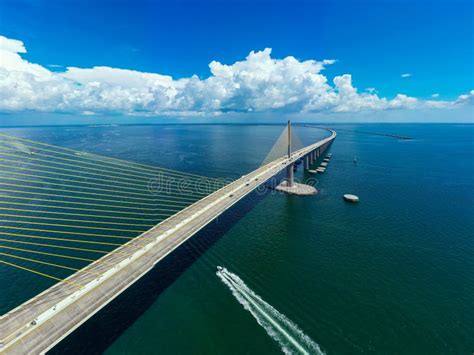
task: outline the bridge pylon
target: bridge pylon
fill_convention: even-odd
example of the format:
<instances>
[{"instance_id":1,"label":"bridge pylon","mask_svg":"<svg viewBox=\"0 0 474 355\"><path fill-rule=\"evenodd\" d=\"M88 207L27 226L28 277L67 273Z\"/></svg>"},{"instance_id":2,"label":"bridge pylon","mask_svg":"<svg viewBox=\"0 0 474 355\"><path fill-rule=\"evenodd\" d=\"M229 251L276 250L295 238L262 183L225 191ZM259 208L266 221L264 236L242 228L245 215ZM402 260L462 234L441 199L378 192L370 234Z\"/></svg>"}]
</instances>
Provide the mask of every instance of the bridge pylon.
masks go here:
<instances>
[{"instance_id":1,"label":"bridge pylon","mask_svg":"<svg viewBox=\"0 0 474 355\"><path fill-rule=\"evenodd\" d=\"M288 159L289 159L291 163L287 166L286 172L287 178L287 185L288 187L292 187L294 182L294 162L291 161L291 122L289 119L287 124L288 144Z\"/></svg>"}]
</instances>

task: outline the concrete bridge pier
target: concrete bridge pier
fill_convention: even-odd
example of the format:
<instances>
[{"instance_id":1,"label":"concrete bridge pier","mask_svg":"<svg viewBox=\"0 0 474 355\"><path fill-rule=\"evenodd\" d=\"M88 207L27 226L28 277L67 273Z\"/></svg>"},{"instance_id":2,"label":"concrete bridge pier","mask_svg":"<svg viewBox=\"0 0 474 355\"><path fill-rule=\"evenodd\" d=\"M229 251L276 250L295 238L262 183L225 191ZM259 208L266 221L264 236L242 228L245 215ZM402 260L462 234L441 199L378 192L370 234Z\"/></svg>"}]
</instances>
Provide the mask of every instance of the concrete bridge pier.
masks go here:
<instances>
[{"instance_id":1,"label":"concrete bridge pier","mask_svg":"<svg viewBox=\"0 0 474 355\"><path fill-rule=\"evenodd\" d=\"M277 175L284 174L285 168L293 187L286 187L286 180L276 187L276 190L295 195L313 195L318 192L313 186L301 184L293 180L294 162L309 154L326 142L334 140L337 134L331 130L331 136L291 154L285 159L280 158L249 173L221 189L197 201L135 238L133 243L127 243L103 256L103 261L91 263L82 270L71 275L67 282L59 282L6 314L0 314L0 354L45 354L56 344L75 330L139 279L170 253L235 204L256 189L259 185ZM80 289L71 285L81 285Z\"/></svg>"},{"instance_id":2,"label":"concrete bridge pier","mask_svg":"<svg viewBox=\"0 0 474 355\"><path fill-rule=\"evenodd\" d=\"M287 185L288 187L292 187L294 182L294 164L291 164L287 166L286 171L286 175Z\"/></svg>"},{"instance_id":3,"label":"concrete bridge pier","mask_svg":"<svg viewBox=\"0 0 474 355\"><path fill-rule=\"evenodd\" d=\"M286 173L287 177L287 187L292 187L294 182L294 163L292 163L288 165ZM291 147L291 124L290 120L288 120L287 127L287 136L288 148L287 146L288 152L288 158L291 162L291 156L292 152Z\"/></svg>"},{"instance_id":4,"label":"concrete bridge pier","mask_svg":"<svg viewBox=\"0 0 474 355\"><path fill-rule=\"evenodd\" d=\"M311 165L313 165L314 161L314 151L313 151L308 155L310 156L309 159L310 160L309 163Z\"/></svg>"},{"instance_id":5,"label":"concrete bridge pier","mask_svg":"<svg viewBox=\"0 0 474 355\"><path fill-rule=\"evenodd\" d=\"M289 164L286 169L286 180L279 184L276 188L276 190L296 195L313 195L317 193L317 190L312 186L294 182L294 161L292 160L291 139L291 123L289 120L288 123L287 129L288 135L288 156ZM304 159L304 167L307 171L309 168L309 161L311 156L311 152L307 152L306 155L300 157Z\"/></svg>"}]
</instances>

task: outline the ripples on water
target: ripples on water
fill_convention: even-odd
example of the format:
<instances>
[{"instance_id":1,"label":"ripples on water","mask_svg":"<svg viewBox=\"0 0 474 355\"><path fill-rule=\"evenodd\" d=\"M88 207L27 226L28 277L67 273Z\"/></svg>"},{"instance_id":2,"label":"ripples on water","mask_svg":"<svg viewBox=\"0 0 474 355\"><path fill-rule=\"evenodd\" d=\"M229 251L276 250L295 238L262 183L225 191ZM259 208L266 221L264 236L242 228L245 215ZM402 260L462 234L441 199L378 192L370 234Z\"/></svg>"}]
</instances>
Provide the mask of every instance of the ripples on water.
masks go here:
<instances>
[{"instance_id":1,"label":"ripples on water","mask_svg":"<svg viewBox=\"0 0 474 355\"><path fill-rule=\"evenodd\" d=\"M215 354L280 353L281 349L240 305L215 275L216 265L224 265L242 278L250 289L296 324L328 354L374 353L453 354L472 352L474 321L472 298L474 293L473 190L473 125L340 125L341 131L331 149L333 157L325 174L319 177L319 194L309 199L268 194L264 198L252 195L191 240L116 302L95 317L59 347L56 352L73 351L90 354L106 350L109 354L190 353ZM77 149L218 177L236 178L259 166L283 127L269 126L123 126L117 127L91 127L8 129L8 133ZM18 273L10 292L24 298L45 286L35 277ZM412 141L353 133L353 129L413 136ZM309 143L322 135L314 130L297 128L303 142ZM341 201L344 193L356 193L362 200L357 206ZM13 283L7 269L2 269L2 283Z\"/></svg>"}]
</instances>

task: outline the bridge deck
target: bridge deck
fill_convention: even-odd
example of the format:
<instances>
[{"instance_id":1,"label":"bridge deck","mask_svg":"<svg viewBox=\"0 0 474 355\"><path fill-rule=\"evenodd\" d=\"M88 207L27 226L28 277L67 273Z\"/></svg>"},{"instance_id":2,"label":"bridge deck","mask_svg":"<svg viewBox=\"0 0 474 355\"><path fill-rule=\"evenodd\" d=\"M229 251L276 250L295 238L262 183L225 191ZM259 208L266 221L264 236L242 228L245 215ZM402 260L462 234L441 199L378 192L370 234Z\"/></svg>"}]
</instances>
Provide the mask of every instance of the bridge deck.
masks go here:
<instances>
[{"instance_id":1,"label":"bridge deck","mask_svg":"<svg viewBox=\"0 0 474 355\"><path fill-rule=\"evenodd\" d=\"M63 282L57 284L4 315L0 319L0 353L11 354L42 353L51 348L83 323L146 273L159 261L230 207L273 176L285 169L287 165L314 150L331 142L337 134L331 130L331 136L293 153L291 159L286 157L278 159L248 174L186 208L139 236L72 275Z\"/></svg>"}]
</instances>

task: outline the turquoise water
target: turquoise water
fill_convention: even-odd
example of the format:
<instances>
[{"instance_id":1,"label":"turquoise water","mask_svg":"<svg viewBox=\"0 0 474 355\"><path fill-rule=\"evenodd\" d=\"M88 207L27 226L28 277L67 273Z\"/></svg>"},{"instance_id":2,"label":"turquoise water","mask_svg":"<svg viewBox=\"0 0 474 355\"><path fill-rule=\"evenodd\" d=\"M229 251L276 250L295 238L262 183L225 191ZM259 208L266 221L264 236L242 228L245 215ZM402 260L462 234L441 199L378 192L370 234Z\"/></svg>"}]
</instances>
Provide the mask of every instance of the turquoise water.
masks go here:
<instances>
[{"instance_id":1,"label":"turquoise water","mask_svg":"<svg viewBox=\"0 0 474 355\"><path fill-rule=\"evenodd\" d=\"M240 278L252 292L294 323L327 354L379 353L390 354L469 354L474 348L472 333L474 325L473 296L474 292L473 189L473 125L335 125L338 136L331 148L333 158L325 174L318 177L318 196L304 198L268 193L264 196L252 195L190 240L132 288L88 322L52 352L127 354L165 353L170 354L279 354L282 348L237 300L216 274L216 266L221 265ZM140 126L1 129L2 132L102 154L218 177L237 177L259 166L284 127L278 126L217 126ZM29 274L1 268L3 284L15 278L15 287L2 288L1 302L3 312L48 285L44 280ZM303 142L309 143L326 135L320 130L300 127L295 129ZM352 132L356 130L392 133L414 137L409 141ZM344 193L355 193L362 199L356 206L341 200ZM298 178L306 178L299 169Z\"/></svg>"}]
</instances>

